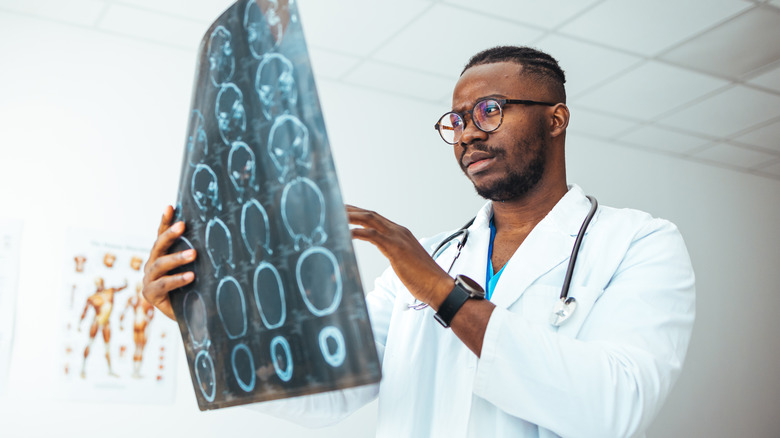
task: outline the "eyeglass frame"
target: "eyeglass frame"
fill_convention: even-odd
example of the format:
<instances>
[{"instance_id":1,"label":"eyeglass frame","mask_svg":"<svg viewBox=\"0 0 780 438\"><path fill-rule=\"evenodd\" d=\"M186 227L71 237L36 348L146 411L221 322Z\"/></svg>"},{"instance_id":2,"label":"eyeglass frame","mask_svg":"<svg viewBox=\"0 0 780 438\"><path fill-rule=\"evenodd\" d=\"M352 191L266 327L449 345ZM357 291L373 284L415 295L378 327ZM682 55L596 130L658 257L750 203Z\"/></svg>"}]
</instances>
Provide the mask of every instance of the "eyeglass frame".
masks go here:
<instances>
[{"instance_id":1,"label":"eyeglass frame","mask_svg":"<svg viewBox=\"0 0 780 438\"><path fill-rule=\"evenodd\" d=\"M442 119L449 114L454 114L460 117L464 124L463 130L465 131L466 123L465 114L469 114L471 120L480 131L487 133L495 132L503 123L503 109L508 104L535 105L555 106L557 103L518 99L505 99L499 98L487 97L478 100L470 111L461 113L462 112L451 111L447 112L442 115L434 126L435 130L439 133L442 140L451 145L455 145L459 143L460 137L452 143L446 140L440 129ZM492 100L498 103L499 109L501 113L501 119L496 127L489 131L482 129L473 117L473 112L479 104L489 100Z\"/></svg>"}]
</instances>

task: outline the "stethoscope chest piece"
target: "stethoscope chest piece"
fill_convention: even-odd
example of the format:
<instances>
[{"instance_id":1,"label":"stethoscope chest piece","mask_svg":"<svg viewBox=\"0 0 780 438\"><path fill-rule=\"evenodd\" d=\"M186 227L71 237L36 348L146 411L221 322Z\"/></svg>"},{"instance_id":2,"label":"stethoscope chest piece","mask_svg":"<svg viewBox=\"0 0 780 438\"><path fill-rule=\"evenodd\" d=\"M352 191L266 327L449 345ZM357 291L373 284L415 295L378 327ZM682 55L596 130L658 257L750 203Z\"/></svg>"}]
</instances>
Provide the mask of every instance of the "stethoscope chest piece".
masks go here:
<instances>
[{"instance_id":1,"label":"stethoscope chest piece","mask_svg":"<svg viewBox=\"0 0 780 438\"><path fill-rule=\"evenodd\" d=\"M556 327L560 326L564 322L571 317L577 306L576 298L571 297L559 299L554 306L553 311L550 317L550 324Z\"/></svg>"}]
</instances>

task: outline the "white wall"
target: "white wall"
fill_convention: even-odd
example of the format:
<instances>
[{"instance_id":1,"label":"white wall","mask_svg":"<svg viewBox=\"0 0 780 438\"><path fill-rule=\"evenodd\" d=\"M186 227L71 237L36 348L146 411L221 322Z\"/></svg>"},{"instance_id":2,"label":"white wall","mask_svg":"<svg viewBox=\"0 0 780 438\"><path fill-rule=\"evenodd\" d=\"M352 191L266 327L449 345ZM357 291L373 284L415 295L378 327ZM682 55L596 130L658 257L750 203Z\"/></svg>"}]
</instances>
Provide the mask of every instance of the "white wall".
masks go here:
<instances>
[{"instance_id":1,"label":"white wall","mask_svg":"<svg viewBox=\"0 0 780 438\"><path fill-rule=\"evenodd\" d=\"M147 405L60 402L52 397L61 254L66 227L75 226L146 236L151 246L162 207L175 199L194 68L194 54L16 16L0 16L0 199L4 200L0 216L22 218L25 225L9 392L0 399L0 435L6 437L109 435L118 437L169 433L201 438L221 434L305 436L371 436L375 419L375 405L370 405L342 424L314 432L240 408L199 413L181 353L175 405ZM677 222L688 244L698 278L698 318L686 366L676 389L651 431L651 436L778 436L780 418L774 412L780 401L780 376L773 366L780 362L775 335L780 332L780 320L771 313L780 306L780 235L774 228L780 221L779 182L573 137L569 137L569 178L608 205L640 208ZM405 225L419 236L462 225L481 204L456 166L449 150L430 127L445 108L322 81L318 85L345 201L376 210ZM356 245L365 286L387 265L379 253L366 244ZM397 123L381 128L377 121L386 121L390 113Z\"/></svg>"}]
</instances>

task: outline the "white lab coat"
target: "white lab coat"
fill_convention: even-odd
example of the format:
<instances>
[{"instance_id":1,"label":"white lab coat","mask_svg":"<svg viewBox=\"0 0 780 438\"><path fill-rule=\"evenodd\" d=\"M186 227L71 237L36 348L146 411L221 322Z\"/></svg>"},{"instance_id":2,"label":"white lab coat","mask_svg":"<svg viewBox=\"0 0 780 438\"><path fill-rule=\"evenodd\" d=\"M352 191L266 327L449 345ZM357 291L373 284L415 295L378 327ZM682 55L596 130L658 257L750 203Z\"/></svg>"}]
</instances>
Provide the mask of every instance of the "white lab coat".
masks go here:
<instances>
[{"instance_id":1,"label":"white lab coat","mask_svg":"<svg viewBox=\"0 0 780 438\"><path fill-rule=\"evenodd\" d=\"M585 236L569 293L579 303L573 315L558 328L549 325L549 317L559 296L573 243L591 204L578 186L574 186L532 231L507 264L491 298L496 306L487 327L479 359L449 330L435 322L431 308L422 311L406 310L413 298L390 268L381 276L367 299L374 335L383 366L383 378L380 385L254 405L260 410L284 416L298 423L316 425L340 419L379 395L378 437L619 437L642 436L667 396L683 364L694 319L694 275L683 240L673 224L638 211L600 207ZM469 239L450 274L465 274L484 286L492 210L489 201L480 211L470 229ZM458 251L453 244L438 255L437 262L446 270ZM421 242L432 251L449 232Z\"/></svg>"}]
</instances>

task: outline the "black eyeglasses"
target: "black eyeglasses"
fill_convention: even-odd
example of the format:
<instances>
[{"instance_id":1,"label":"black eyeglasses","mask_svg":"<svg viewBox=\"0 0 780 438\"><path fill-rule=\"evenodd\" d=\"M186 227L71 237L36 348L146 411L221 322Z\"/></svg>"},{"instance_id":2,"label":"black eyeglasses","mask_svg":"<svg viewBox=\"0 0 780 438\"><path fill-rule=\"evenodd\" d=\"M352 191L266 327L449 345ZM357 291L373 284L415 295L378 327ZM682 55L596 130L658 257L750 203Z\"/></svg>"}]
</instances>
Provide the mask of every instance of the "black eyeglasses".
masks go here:
<instances>
[{"instance_id":1,"label":"black eyeglasses","mask_svg":"<svg viewBox=\"0 0 780 438\"><path fill-rule=\"evenodd\" d=\"M536 105L554 106L556 103L527 100L486 98L478 101L469 113L473 122L477 128L484 132L489 133L495 131L501 126L503 119L503 113L502 108L509 104ZM458 143L462 135L465 128L465 124L464 117L466 113L460 113L452 111L444 114L434 126L446 143L453 145Z\"/></svg>"}]
</instances>

